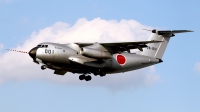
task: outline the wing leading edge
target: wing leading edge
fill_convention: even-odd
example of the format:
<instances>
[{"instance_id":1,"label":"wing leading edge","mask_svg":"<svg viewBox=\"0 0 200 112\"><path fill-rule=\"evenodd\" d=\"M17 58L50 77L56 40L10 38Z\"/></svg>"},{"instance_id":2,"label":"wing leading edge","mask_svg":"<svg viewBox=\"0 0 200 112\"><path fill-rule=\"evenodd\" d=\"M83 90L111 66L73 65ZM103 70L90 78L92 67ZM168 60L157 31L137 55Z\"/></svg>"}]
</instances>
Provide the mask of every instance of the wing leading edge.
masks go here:
<instances>
[{"instance_id":1,"label":"wing leading edge","mask_svg":"<svg viewBox=\"0 0 200 112\"><path fill-rule=\"evenodd\" d=\"M163 42L161 41L152 40L150 41L146 41L130 42L121 42L105 43L98 43L108 49L109 52L113 53L117 53L121 52L126 51L130 53L130 50L133 49L140 49L138 50L143 51L142 47L143 48L147 47L147 45L145 44L154 43ZM81 47L90 46L88 45L92 45L95 43L74 43L80 46Z\"/></svg>"}]
</instances>

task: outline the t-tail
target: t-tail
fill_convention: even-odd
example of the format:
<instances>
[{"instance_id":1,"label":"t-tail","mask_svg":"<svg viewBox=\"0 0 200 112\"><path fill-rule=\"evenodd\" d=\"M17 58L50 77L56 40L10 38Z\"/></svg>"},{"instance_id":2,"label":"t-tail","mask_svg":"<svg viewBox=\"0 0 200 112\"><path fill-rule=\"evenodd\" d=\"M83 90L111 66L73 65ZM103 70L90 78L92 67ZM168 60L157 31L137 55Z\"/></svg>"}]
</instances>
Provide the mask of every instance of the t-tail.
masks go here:
<instances>
[{"instance_id":1,"label":"t-tail","mask_svg":"<svg viewBox=\"0 0 200 112\"><path fill-rule=\"evenodd\" d=\"M156 30L152 30L152 34L150 36L148 40L151 41L163 41L159 43L151 43L146 45L149 47L143 48L143 50L142 54L146 56L153 57L158 59L162 59L162 57L169 42L171 37L175 36L176 33L193 32L189 30L170 30L162 31Z\"/></svg>"}]
</instances>

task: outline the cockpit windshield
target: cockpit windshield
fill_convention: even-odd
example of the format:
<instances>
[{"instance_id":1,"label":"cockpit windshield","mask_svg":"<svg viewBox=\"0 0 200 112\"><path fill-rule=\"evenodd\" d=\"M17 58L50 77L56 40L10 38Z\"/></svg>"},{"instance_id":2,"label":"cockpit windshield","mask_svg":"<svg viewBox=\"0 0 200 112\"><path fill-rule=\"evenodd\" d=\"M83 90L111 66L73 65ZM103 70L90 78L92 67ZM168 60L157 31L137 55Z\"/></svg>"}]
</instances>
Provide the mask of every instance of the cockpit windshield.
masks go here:
<instances>
[{"instance_id":1,"label":"cockpit windshield","mask_svg":"<svg viewBox=\"0 0 200 112\"><path fill-rule=\"evenodd\" d=\"M37 45L37 47L42 48L47 48L49 46L47 45Z\"/></svg>"},{"instance_id":2,"label":"cockpit windshield","mask_svg":"<svg viewBox=\"0 0 200 112\"><path fill-rule=\"evenodd\" d=\"M39 47L41 47L41 45L36 46Z\"/></svg>"}]
</instances>

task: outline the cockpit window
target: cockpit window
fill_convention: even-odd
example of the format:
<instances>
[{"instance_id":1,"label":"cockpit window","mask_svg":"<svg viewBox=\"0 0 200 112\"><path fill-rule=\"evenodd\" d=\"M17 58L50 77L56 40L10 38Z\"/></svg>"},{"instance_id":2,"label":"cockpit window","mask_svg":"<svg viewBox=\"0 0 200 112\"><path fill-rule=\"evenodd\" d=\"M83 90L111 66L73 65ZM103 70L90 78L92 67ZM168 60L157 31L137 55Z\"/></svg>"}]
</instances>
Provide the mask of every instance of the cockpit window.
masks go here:
<instances>
[{"instance_id":1,"label":"cockpit window","mask_svg":"<svg viewBox=\"0 0 200 112\"><path fill-rule=\"evenodd\" d=\"M47 48L49 46L47 45L38 45L37 47L43 48Z\"/></svg>"}]
</instances>

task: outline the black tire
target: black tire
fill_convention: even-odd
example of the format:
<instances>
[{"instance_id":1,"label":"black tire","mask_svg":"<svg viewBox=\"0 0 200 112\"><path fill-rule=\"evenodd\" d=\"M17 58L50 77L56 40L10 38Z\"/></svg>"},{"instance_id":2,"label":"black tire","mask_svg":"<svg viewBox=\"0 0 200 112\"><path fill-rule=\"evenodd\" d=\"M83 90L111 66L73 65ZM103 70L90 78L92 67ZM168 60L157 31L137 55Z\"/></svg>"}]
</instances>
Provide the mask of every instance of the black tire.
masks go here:
<instances>
[{"instance_id":1,"label":"black tire","mask_svg":"<svg viewBox=\"0 0 200 112\"><path fill-rule=\"evenodd\" d=\"M87 77L84 75L80 75L79 78L81 80L83 80Z\"/></svg>"},{"instance_id":2,"label":"black tire","mask_svg":"<svg viewBox=\"0 0 200 112\"><path fill-rule=\"evenodd\" d=\"M94 73L95 77L96 76L100 74Z\"/></svg>"},{"instance_id":3,"label":"black tire","mask_svg":"<svg viewBox=\"0 0 200 112\"><path fill-rule=\"evenodd\" d=\"M106 73L105 72L101 72L100 75L102 77L106 75Z\"/></svg>"},{"instance_id":4,"label":"black tire","mask_svg":"<svg viewBox=\"0 0 200 112\"><path fill-rule=\"evenodd\" d=\"M92 77L88 75L89 76L85 76L85 80L88 81L89 81L93 78Z\"/></svg>"},{"instance_id":5,"label":"black tire","mask_svg":"<svg viewBox=\"0 0 200 112\"><path fill-rule=\"evenodd\" d=\"M44 64L42 67L41 65L41 69L44 70L47 68Z\"/></svg>"},{"instance_id":6,"label":"black tire","mask_svg":"<svg viewBox=\"0 0 200 112\"><path fill-rule=\"evenodd\" d=\"M93 74L96 76L100 74L99 70L96 70Z\"/></svg>"}]
</instances>

